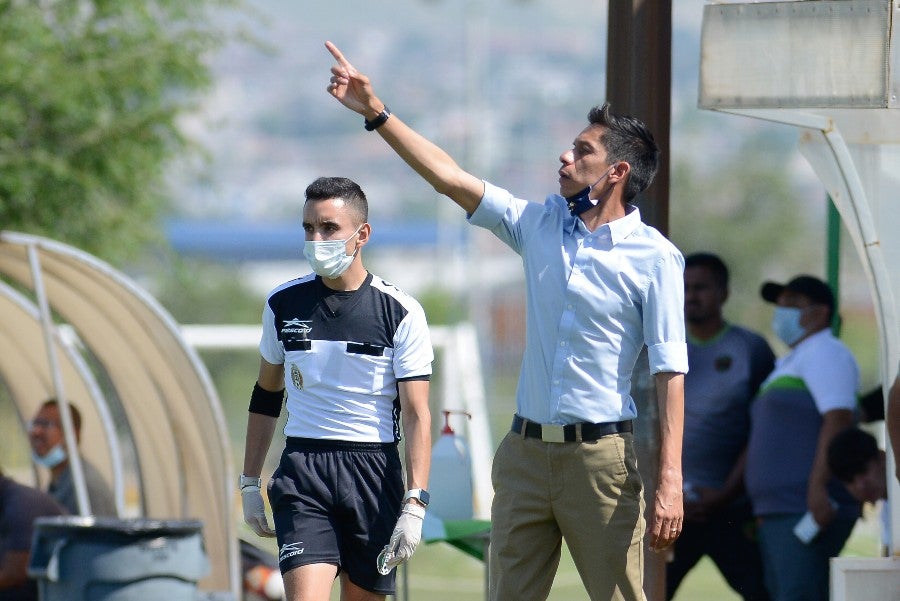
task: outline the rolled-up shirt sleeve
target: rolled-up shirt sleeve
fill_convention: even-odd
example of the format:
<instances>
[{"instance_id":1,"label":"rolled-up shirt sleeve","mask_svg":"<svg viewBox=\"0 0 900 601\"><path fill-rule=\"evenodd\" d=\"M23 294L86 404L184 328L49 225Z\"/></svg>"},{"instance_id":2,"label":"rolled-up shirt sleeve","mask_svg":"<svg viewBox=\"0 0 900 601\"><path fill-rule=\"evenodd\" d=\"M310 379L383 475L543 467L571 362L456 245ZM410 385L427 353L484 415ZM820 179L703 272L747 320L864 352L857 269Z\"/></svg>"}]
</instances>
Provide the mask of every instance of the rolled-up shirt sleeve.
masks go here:
<instances>
[{"instance_id":1,"label":"rolled-up shirt sleeve","mask_svg":"<svg viewBox=\"0 0 900 601\"><path fill-rule=\"evenodd\" d=\"M485 190L479 205L473 213L466 217L471 224L491 230L497 226L508 209L509 201L511 194L507 191L489 183L484 181Z\"/></svg>"},{"instance_id":2,"label":"rolled-up shirt sleeve","mask_svg":"<svg viewBox=\"0 0 900 601\"><path fill-rule=\"evenodd\" d=\"M663 372L688 373L688 367L686 337L684 317L684 258L673 246L672 252L662 254L651 275L644 299L643 323L645 342L648 348L649 366L652 374Z\"/></svg>"}]
</instances>

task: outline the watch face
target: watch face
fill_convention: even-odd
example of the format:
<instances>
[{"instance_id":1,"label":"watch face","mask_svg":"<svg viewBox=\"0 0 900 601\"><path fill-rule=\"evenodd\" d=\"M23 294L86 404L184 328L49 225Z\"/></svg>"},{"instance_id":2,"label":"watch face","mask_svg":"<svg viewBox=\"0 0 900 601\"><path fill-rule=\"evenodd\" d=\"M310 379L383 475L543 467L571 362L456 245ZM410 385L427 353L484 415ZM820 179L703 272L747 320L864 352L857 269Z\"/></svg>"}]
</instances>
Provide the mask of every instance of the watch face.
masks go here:
<instances>
[{"instance_id":1,"label":"watch face","mask_svg":"<svg viewBox=\"0 0 900 601\"><path fill-rule=\"evenodd\" d=\"M417 499L422 505L427 506L429 503L430 498L430 494L424 489L411 489L406 493L404 497L404 501L411 499Z\"/></svg>"}]
</instances>

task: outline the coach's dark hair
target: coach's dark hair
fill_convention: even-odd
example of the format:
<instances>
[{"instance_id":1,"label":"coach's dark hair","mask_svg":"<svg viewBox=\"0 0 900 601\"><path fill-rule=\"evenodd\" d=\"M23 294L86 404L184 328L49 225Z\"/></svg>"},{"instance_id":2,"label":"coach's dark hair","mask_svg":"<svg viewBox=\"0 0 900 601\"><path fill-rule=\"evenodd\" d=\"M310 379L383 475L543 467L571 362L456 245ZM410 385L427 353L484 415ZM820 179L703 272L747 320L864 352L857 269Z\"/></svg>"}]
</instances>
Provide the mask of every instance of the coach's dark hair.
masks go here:
<instances>
[{"instance_id":1,"label":"coach's dark hair","mask_svg":"<svg viewBox=\"0 0 900 601\"><path fill-rule=\"evenodd\" d=\"M876 439L870 434L856 427L851 426L835 435L829 445L827 453L827 460L829 468L833 475L843 482L852 482L855 477L865 472L869 463L878 458L879 450Z\"/></svg>"},{"instance_id":2,"label":"coach's dark hair","mask_svg":"<svg viewBox=\"0 0 900 601\"><path fill-rule=\"evenodd\" d=\"M350 209L357 213L360 219L360 223L368 222L368 205L366 197L359 185L350 179L341 177L319 177L307 187L305 192L306 202L340 198L346 202Z\"/></svg>"},{"instance_id":3,"label":"coach's dark hair","mask_svg":"<svg viewBox=\"0 0 900 601\"><path fill-rule=\"evenodd\" d=\"M723 260L717 255L707 252L696 252L685 257L685 269L693 267L700 267L708 269L711 273L717 285L723 290L727 290L729 285L729 271Z\"/></svg>"},{"instance_id":4,"label":"coach's dark hair","mask_svg":"<svg viewBox=\"0 0 900 601\"><path fill-rule=\"evenodd\" d=\"M660 153L659 148L648 128L636 117L616 115L610 112L610 102L593 107L588 114L589 124L602 126L606 130L600 137L600 142L607 151L607 164L623 161L629 163L631 169L624 192L625 201L629 202L650 185L658 170Z\"/></svg>"}]
</instances>

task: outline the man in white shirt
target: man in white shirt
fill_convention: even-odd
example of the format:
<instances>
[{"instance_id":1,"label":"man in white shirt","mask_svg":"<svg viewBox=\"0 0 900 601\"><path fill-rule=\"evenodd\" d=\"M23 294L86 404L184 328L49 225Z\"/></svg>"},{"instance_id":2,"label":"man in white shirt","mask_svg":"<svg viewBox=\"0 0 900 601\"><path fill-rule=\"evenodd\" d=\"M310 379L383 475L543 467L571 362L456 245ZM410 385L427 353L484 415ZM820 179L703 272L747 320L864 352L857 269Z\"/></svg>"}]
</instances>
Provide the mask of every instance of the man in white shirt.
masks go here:
<instances>
[{"instance_id":1,"label":"man in white shirt","mask_svg":"<svg viewBox=\"0 0 900 601\"><path fill-rule=\"evenodd\" d=\"M830 472L827 462L827 449L833 437L852 423L859 383L859 369L851 352L830 330L836 306L834 296L828 284L814 276L800 275L785 284L769 282L760 289L763 299L776 305L772 325L774 332L791 350L788 354L777 360L775 368L763 384L751 408L751 426L744 481L756 515L767 586L774 601L791 600L827 601L829 597L829 559L838 555L851 532L860 511L860 506ZM800 539L794 529L808 511L818 526L818 534L811 539Z\"/></svg>"}]
</instances>

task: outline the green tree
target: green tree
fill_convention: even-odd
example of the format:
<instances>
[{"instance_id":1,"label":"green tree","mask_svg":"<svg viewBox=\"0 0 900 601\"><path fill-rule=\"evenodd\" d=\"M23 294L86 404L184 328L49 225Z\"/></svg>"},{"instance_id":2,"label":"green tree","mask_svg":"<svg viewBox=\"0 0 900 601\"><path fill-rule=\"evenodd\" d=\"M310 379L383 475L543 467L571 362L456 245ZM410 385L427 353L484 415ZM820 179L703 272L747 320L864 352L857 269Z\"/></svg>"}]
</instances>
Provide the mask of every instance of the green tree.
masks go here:
<instances>
[{"instance_id":1,"label":"green tree","mask_svg":"<svg viewBox=\"0 0 900 601\"><path fill-rule=\"evenodd\" d=\"M0 227L54 237L104 257L132 256L143 241L157 237L155 218L166 206L165 165L191 147L176 125L179 116L191 108L194 98L211 84L211 73L205 59L231 36L215 26L213 11L237 6L238 0L99 0L76 2L61 0L0 0Z\"/></svg>"}]
</instances>

